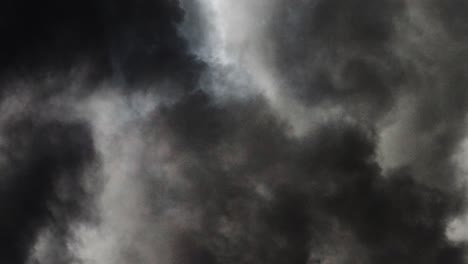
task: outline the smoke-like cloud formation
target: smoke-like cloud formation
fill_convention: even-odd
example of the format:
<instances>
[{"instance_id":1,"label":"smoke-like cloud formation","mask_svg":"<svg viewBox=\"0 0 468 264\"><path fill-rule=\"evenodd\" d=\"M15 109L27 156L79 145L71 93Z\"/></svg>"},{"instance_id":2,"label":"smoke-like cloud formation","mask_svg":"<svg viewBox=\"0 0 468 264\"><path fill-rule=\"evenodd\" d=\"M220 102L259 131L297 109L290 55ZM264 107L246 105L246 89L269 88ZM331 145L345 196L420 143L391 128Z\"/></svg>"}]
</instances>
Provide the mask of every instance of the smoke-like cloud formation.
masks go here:
<instances>
[{"instance_id":1,"label":"smoke-like cloud formation","mask_svg":"<svg viewBox=\"0 0 468 264\"><path fill-rule=\"evenodd\" d=\"M125 264L129 263L182 264L266 263L271 264L414 263L467 263L468 220L466 180L468 176L468 140L466 128L468 51L466 38L468 6L464 1L420 0L236 0L127 0L41 1L19 0L0 4L0 171L0 206L3 212L0 221L0 262L11 264Z\"/></svg>"}]
</instances>

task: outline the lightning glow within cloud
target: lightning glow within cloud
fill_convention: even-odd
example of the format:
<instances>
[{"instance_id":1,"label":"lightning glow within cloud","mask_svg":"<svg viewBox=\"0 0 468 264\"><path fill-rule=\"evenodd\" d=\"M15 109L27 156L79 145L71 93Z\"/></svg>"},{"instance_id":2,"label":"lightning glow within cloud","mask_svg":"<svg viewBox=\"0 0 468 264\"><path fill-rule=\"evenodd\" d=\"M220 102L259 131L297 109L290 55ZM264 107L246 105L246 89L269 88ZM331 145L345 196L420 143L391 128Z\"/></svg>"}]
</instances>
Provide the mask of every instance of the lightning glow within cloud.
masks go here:
<instances>
[{"instance_id":1,"label":"lightning glow within cloud","mask_svg":"<svg viewBox=\"0 0 468 264\"><path fill-rule=\"evenodd\" d=\"M208 73L208 87L204 87L219 97L224 98L231 96L243 97L260 93L266 97L279 116L291 124L293 128L292 133L298 136L304 135L318 123L325 122L329 119L338 118L344 115L343 111L339 106L325 107L311 107L300 104L281 90L284 84L272 64L272 56L269 44L270 39L268 26L272 19L271 14L276 6L276 1L240 1L232 2L220 0L197 0L184 4L189 6L187 22L182 26L182 32L196 32L200 33L200 29L196 30L192 28L194 24L202 28L201 33L195 36L185 33L190 41L194 44L196 54L213 66L213 72ZM202 24L195 24L191 19L201 19L196 16L203 16Z\"/></svg>"}]
</instances>

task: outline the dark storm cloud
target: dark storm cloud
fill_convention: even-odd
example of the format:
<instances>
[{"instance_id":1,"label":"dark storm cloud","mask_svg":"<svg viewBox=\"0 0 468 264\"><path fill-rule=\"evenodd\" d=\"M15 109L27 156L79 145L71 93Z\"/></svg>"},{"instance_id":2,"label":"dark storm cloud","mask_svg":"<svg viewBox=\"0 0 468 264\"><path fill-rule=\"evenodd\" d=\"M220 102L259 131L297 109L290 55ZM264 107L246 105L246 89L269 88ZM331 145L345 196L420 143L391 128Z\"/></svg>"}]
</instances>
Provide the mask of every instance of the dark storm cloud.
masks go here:
<instances>
[{"instance_id":1,"label":"dark storm cloud","mask_svg":"<svg viewBox=\"0 0 468 264\"><path fill-rule=\"evenodd\" d=\"M188 51L187 43L179 35L177 27L183 18L184 14L177 1L168 0L154 1L41 1L4 1L0 5L0 88L3 106L19 101L21 105L18 113L2 115L2 181L0 195L0 204L3 214L0 223L1 240L0 263L74 263L80 259L69 247L75 236L74 223L86 223L95 205L95 190L88 190L87 181L91 181L94 189L98 185L100 173L89 172L99 159L95 153L94 136L89 120L70 121L66 114L72 115L82 100L92 100L94 92L102 88L102 83L111 83L112 90L122 88L129 93L142 88L156 90L162 94L178 94L185 90L192 90L202 66ZM54 109L53 104L59 104L60 110Z\"/></svg>"},{"instance_id":2,"label":"dark storm cloud","mask_svg":"<svg viewBox=\"0 0 468 264\"><path fill-rule=\"evenodd\" d=\"M395 31L393 20L402 13L404 6L403 1L373 1L361 0L352 2L339 0L319 1L279 1L275 9L272 24L270 31L273 42L272 56L281 76L284 80L284 88L299 98L305 98L304 102L311 104L327 102L352 105L367 104L369 108L363 111L379 113L380 109L388 107L402 76L402 70L397 59L392 54L391 46Z\"/></svg>"},{"instance_id":3,"label":"dark storm cloud","mask_svg":"<svg viewBox=\"0 0 468 264\"><path fill-rule=\"evenodd\" d=\"M61 252L56 252L57 256L63 258L67 256L66 241L69 225L74 221L82 217L83 207L88 199L83 183L85 169L93 162L95 157L93 141L86 125L79 122L63 122L56 120L33 120L31 116L23 119L13 121L3 128L2 133L6 144L2 148L2 185L0 193L0 206L3 213L0 222L0 228L2 236L0 254L0 261L4 263L25 263L30 255L41 231L48 227L63 248L57 247Z\"/></svg>"},{"instance_id":4,"label":"dark storm cloud","mask_svg":"<svg viewBox=\"0 0 468 264\"><path fill-rule=\"evenodd\" d=\"M258 98L253 101L215 106L204 94L194 93L162 113L175 147L181 153L190 153L195 162L185 168L182 173L193 183L189 203L204 212L202 227L183 234L180 243L176 243L175 255L185 256L174 263L197 263L202 260L211 263L292 263L327 262L332 256L311 254L322 246L334 247L333 223L350 232L364 251L347 253L358 263L361 258L371 263L464 263L465 249L448 241L446 237L447 222L464 211L463 191L456 187L455 167L452 161L464 132L465 102L467 98L463 74L466 49L434 50L438 45L457 45L461 43L441 37L433 42L420 43L408 48L405 41L412 36L397 26L425 26L411 24L407 15L411 8L402 1L279 1L271 28L274 48L273 56L285 89L306 106L330 103L347 109L360 125L351 124L344 119L329 123L302 139L292 139L286 134L290 128L277 119L262 99ZM412 127L406 128L415 134L408 139L417 142L419 137L426 138L409 164L392 170L384 176L376 158L378 145L377 122L392 114L401 98L412 98L408 115ZM237 150L242 159L226 166L225 160L234 157ZM452 22L435 16L425 18L439 24ZM398 49L409 49L414 52L408 57L401 56ZM268 190L265 198L257 191L260 185ZM352 245L347 243L344 250L351 249ZM433 4L421 8L436 8Z\"/></svg>"},{"instance_id":5,"label":"dark storm cloud","mask_svg":"<svg viewBox=\"0 0 468 264\"><path fill-rule=\"evenodd\" d=\"M403 129L411 139L395 139L399 142L416 142L417 147L424 150L416 154L408 165L414 169L415 177L422 178L441 187L453 183L453 156L465 131L464 124L468 94L465 87L468 82L465 76L467 52L462 37L464 4L457 2L432 1L425 3L394 0L382 1L353 1L330 0L326 1L297 1L279 2L275 12L277 18L273 22L270 32L273 37L274 67L278 69L284 90L306 105L333 105L342 107L361 122L367 123L372 127L400 107L407 107L406 117L398 116L409 120ZM399 105L403 99L410 99L409 105Z\"/></svg>"},{"instance_id":6,"label":"dark storm cloud","mask_svg":"<svg viewBox=\"0 0 468 264\"><path fill-rule=\"evenodd\" d=\"M168 0L148 1L144 0L132 1L61 1L51 0L41 2L24 0L3 2L1 8L0 33L2 37L0 48L0 76L7 79L22 78L38 78L55 77L72 72L81 66L85 68L86 75L82 81L97 81L109 78L129 83L138 88L136 84L147 86L157 80L161 82L176 82L182 87L193 85L193 81L201 65L188 54L185 41L178 35L177 26L182 20L184 14L177 1ZM94 87L91 82L90 87Z\"/></svg>"},{"instance_id":7,"label":"dark storm cloud","mask_svg":"<svg viewBox=\"0 0 468 264\"><path fill-rule=\"evenodd\" d=\"M201 65L188 54L185 42L178 34L177 25L183 19L183 12L176 1L41 1L3 1L0 5L0 32L2 39L0 46L0 81L2 97L13 101L22 94L33 97L38 111L29 113L25 120L20 114L5 122L3 129L5 146L2 152L5 157L2 169L2 186L0 203L3 214L0 224L1 239L0 262L14 264L29 261L41 263L75 263L75 252L69 252L69 240L73 238L73 230L69 230L73 223L82 221L92 208L93 195L84 188L86 170L91 168L96 160L93 135L86 120L78 121L55 120L56 111L47 107L51 100L65 101L71 98L60 98L61 94L71 91L73 86L78 87L78 94L99 89L101 81L112 81L119 87L130 90L159 83L158 91L176 93L193 86ZM43 239L47 245L39 259L34 259L35 248ZM65 112L70 111L74 106L68 105Z\"/></svg>"},{"instance_id":8,"label":"dark storm cloud","mask_svg":"<svg viewBox=\"0 0 468 264\"><path fill-rule=\"evenodd\" d=\"M0 220L0 263L69 263L99 260L159 263L160 246L152 236L167 238L169 261L175 264L267 263L271 264L346 263L465 263L465 245L450 242L446 236L447 223L463 212L465 205L463 189L456 186L457 174L453 160L464 134L467 93L465 71L466 48L460 35L465 31L462 2L434 1L425 3L390 0L379 1L311 0L274 1L273 9L262 25L268 44L264 52L278 78L279 96L291 97L294 103L308 108L339 107L348 115L318 122L309 118L314 128L300 136L293 136L294 127L279 114L268 97L254 92L242 98L217 98L206 85L222 85L231 88L256 85L255 76L244 76L244 71L222 77L224 72L243 67L198 61L178 31L185 14L178 2L169 0L65 1L48 0L44 2L20 0L2 3L0 18L0 76L4 95L14 99L21 95L14 87L33 97L33 110L2 120L2 145L0 205L4 213ZM110 232L123 232L116 235L96 232L115 243L110 250L104 245L90 252L110 259L85 259L66 244L81 232L71 227L92 215L95 204L104 207L98 229L112 219ZM412 155L403 163L384 171L384 165L377 158L381 145L381 136L389 122L409 136L391 138L390 143L409 148ZM156 94L176 94L176 99L165 102L137 118L133 114L148 111L144 105L133 105L126 110L125 101L142 88L155 87ZM88 171L102 159L103 170L112 195L94 199L95 191L84 188ZM205 13L196 2L187 6L197 14L190 18L198 31L185 32L186 36L198 35L194 44L198 50L208 32L202 28L211 19L195 17ZM83 120L60 118L86 105L97 105L98 113ZM101 83L107 82L119 100L92 93L102 88ZM188 224L175 217L161 226L167 212L190 215ZM47 250L35 260L40 238L47 240ZM70 86L86 91L86 96L74 98ZM166 177L154 167L169 168L172 174ZM59 114L51 105L56 101L66 110ZM423 14L419 21L412 15L415 8ZM124 195L111 192L121 182L117 190L128 192ZM203 75L204 81L198 82L202 71L214 71ZM126 92L116 93L113 84ZM127 127L137 124L138 133ZM74 74L84 67L84 74ZM120 201L121 196L132 201ZM17 82L25 85L8 85Z\"/></svg>"},{"instance_id":9,"label":"dark storm cloud","mask_svg":"<svg viewBox=\"0 0 468 264\"><path fill-rule=\"evenodd\" d=\"M333 222L350 231L367 250L365 257L372 263L446 263L449 259L455 263L462 263L463 249L446 241L445 232L447 221L461 211L463 203L461 193L446 193L417 182L403 168L384 179L375 160L376 138L363 128L343 121L326 125L316 133L300 140L289 138L286 134L288 127L276 119L261 99L245 103L240 107L234 103L221 109L210 106L209 102L200 99L201 94L196 94L167 113L166 109L163 116L171 116L185 108L185 120L197 119L210 126L198 126L196 122L186 122L183 127L169 122L169 128L176 137L174 142L181 153L191 153L196 161L194 165L184 166L183 174L192 184L190 199L182 202L198 208L204 213L202 226L182 233L181 242L175 244L176 263L197 263L202 260L211 263L309 263L315 261L329 261L330 256L310 254L333 238ZM236 155L235 151L241 152L242 161L225 164L225 159ZM271 197L265 197L257 191L260 185L264 186ZM178 144L179 140L188 140L201 144ZM213 141L203 141L204 135L212 135ZM359 259L361 253L350 252L350 256ZM232 150L241 145L241 150ZM219 152L220 145L224 151Z\"/></svg>"}]
</instances>

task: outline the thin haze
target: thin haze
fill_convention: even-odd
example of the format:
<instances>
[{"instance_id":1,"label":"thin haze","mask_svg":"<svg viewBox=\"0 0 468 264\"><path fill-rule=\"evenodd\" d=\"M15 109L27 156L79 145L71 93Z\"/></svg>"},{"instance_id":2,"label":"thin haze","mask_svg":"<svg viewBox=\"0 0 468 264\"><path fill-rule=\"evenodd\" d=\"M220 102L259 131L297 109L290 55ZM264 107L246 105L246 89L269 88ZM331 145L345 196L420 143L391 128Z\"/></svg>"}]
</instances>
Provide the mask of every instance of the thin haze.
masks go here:
<instances>
[{"instance_id":1,"label":"thin haze","mask_svg":"<svg viewBox=\"0 0 468 264\"><path fill-rule=\"evenodd\" d=\"M83 0L19 0L0 3L0 212L0 264L303 264L468 264L468 189L468 133L467 129L468 99L468 3L460 0Z\"/></svg>"}]
</instances>

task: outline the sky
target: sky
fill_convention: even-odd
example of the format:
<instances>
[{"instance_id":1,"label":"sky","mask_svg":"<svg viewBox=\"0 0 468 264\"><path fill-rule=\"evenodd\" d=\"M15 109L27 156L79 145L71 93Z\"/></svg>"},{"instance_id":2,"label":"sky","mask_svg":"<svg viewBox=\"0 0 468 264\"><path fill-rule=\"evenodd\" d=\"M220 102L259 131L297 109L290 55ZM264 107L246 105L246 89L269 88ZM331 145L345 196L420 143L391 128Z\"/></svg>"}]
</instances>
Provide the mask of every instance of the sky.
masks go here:
<instances>
[{"instance_id":1,"label":"sky","mask_svg":"<svg viewBox=\"0 0 468 264\"><path fill-rule=\"evenodd\" d=\"M468 264L468 119L468 2L459 0L156 0L9 0L0 2L0 263L11 264L420 264Z\"/></svg>"}]
</instances>

